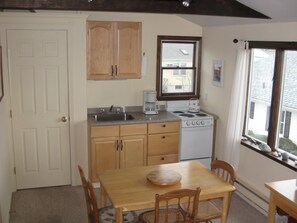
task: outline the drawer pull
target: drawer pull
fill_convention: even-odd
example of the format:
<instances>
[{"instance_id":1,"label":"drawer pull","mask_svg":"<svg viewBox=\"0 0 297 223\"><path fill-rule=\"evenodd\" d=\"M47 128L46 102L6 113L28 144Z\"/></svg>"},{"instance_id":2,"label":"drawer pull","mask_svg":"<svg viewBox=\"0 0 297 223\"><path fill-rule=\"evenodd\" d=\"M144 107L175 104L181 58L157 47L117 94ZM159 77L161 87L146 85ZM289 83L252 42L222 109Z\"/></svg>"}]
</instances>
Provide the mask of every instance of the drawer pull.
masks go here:
<instances>
[{"instance_id":1,"label":"drawer pull","mask_svg":"<svg viewBox=\"0 0 297 223\"><path fill-rule=\"evenodd\" d=\"M162 139L165 139L166 137L167 136L162 136Z\"/></svg>"},{"instance_id":2,"label":"drawer pull","mask_svg":"<svg viewBox=\"0 0 297 223\"><path fill-rule=\"evenodd\" d=\"M162 156L161 160L165 160L164 156L163 158Z\"/></svg>"},{"instance_id":3,"label":"drawer pull","mask_svg":"<svg viewBox=\"0 0 297 223\"><path fill-rule=\"evenodd\" d=\"M162 127L166 127L166 124L163 124Z\"/></svg>"}]
</instances>

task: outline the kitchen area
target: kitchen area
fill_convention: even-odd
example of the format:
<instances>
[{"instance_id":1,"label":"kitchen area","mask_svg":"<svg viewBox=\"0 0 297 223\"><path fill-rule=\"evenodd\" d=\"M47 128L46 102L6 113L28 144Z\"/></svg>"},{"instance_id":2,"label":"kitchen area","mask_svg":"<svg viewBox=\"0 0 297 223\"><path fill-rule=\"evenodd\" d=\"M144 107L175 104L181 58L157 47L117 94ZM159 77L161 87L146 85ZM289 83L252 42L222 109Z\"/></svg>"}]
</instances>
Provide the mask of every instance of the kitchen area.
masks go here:
<instances>
[{"instance_id":1,"label":"kitchen area","mask_svg":"<svg viewBox=\"0 0 297 223\"><path fill-rule=\"evenodd\" d=\"M152 97L147 97L148 101L144 101L143 107L139 106L129 107L117 107L89 109L88 121L89 145L89 173L93 181L98 181L98 176L105 170L151 165L163 164L186 161L195 160L201 163L209 169L213 154L214 147L213 143L214 121L214 117L200 110L198 104L192 104L193 99L189 101L175 101L167 102L166 108L162 110L151 110L151 103L156 104L156 98ZM146 111L147 103L150 103L150 110ZM149 91L151 94L155 91ZM150 113L156 114L146 114L146 112Z\"/></svg>"},{"instance_id":2,"label":"kitchen area","mask_svg":"<svg viewBox=\"0 0 297 223\"><path fill-rule=\"evenodd\" d=\"M177 162L181 161L196 160L203 163L208 169L214 156L214 117L200 110L199 99L201 60L201 37L166 37L157 35L157 54L156 89L144 90L138 94L143 95L142 106L130 106L126 104L116 104L112 101L111 107L88 108L89 158L89 173L93 180L97 180L100 173L105 170ZM87 21L87 53L88 79L95 82L108 81L112 82L116 81L129 82L135 79L146 79L148 62L147 53L142 50L142 30L143 24L139 22L117 22ZM175 100L167 99L163 95L172 96L177 95ZM162 38L169 38L168 42Z\"/></svg>"},{"instance_id":3,"label":"kitchen area","mask_svg":"<svg viewBox=\"0 0 297 223\"><path fill-rule=\"evenodd\" d=\"M11 80L9 67L8 48L7 30L27 29L32 30L66 30L67 50L67 65L68 83L65 88L69 92L68 107L69 142L70 146L69 153L70 171L68 184L75 185L81 184L77 168L79 163L88 174L90 172L89 147L90 136L89 123L97 127L99 122L91 121L90 115L101 111L92 109L104 108L109 109L113 104L113 110L125 108L125 112L132 115L136 119L146 117L146 120L136 123L132 120L122 121L117 121L116 128L111 131L118 133L111 145L121 146L120 140L128 136L120 136L121 125L128 122L132 125L139 125L136 131L132 128L132 134L136 135L138 142L148 146L148 125L158 123L179 123L179 126L174 125L168 134L179 134L179 142L175 142L180 150L182 141L188 146L188 140L184 140L181 136L185 132L186 138L197 131L209 139L206 153L195 155L191 154L190 158L208 160L211 156L223 158L225 130L227 125L228 114L235 61L236 47L232 42L233 38L258 39L268 39L287 40L291 34L286 35L287 30L295 30L296 23L256 26L258 25L220 27L204 27L173 14L127 13L95 12L51 13L47 12L39 13L2 13L0 23L0 37L3 55L3 67L4 97L0 103L1 123L1 189L1 212L3 219L8 219L11 198L11 194L19 188L14 172L15 160L13 149L13 142L11 118ZM157 35L180 36L197 36L203 38L202 50L201 85L199 102L201 117L189 111L189 100L185 100L183 107L177 108L166 101L158 101L159 106L158 114L144 114L143 109L144 102L143 97L144 90L156 90ZM132 79L92 80L87 77L87 21L141 22L142 26L140 59L139 64L145 64L146 70L138 78ZM242 146L240 164L237 175L252 188L260 194L268 195L268 191L264 187L264 182L274 181L278 176L285 178L295 177L295 172L290 171ZM225 72L224 87L212 86L212 59L225 59ZM141 155L147 159L151 155L151 161L155 163L156 157L161 158L165 154L150 153L147 147ZM168 159L189 159L185 153L185 158L181 158L181 151L176 152L176 146L173 152L168 153ZM215 147L215 151L208 149L211 136ZM114 74L118 68L113 66ZM161 120L153 120L160 116ZM163 133L155 133L162 137ZM210 131L212 126L215 132ZM113 125L102 124L109 127ZM119 161L114 165L120 165ZM57 117L61 118L64 113ZM184 113L174 113L180 111ZM259 166L264 167L259 170ZM257 172L257 177L253 174Z\"/></svg>"}]
</instances>

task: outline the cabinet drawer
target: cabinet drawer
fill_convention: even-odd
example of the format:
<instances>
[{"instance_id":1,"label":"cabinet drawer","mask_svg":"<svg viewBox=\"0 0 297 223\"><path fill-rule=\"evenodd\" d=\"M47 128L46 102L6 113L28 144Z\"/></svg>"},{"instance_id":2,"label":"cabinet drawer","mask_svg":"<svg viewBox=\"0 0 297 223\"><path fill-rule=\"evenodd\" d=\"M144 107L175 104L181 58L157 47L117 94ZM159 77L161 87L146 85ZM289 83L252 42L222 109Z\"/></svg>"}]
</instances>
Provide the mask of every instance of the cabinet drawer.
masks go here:
<instances>
[{"instance_id":1,"label":"cabinet drawer","mask_svg":"<svg viewBox=\"0 0 297 223\"><path fill-rule=\"evenodd\" d=\"M177 154L173 154L171 155L155 156L148 156L148 165L154 165L170 163L178 162L178 156Z\"/></svg>"},{"instance_id":2,"label":"cabinet drawer","mask_svg":"<svg viewBox=\"0 0 297 223\"><path fill-rule=\"evenodd\" d=\"M168 132L179 132L180 130L180 122L164 122L160 123L149 123L148 126L148 133L151 134L161 133Z\"/></svg>"},{"instance_id":3,"label":"cabinet drawer","mask_svg":"<svg viewBox=\"0 0 297 223\"><path fill-rule=\"evenodd\" d=\"M172 154L178 154L179 146L179 133L166 133L162 134L148 135L148 155L153 155Z\"/></svg>"},{"instance_id":4,"label":"cabinet drawer","mask_svg":"<svg viewBox=\"0 0 297 223\"><path fill-rule=\"evenodd\" d=\"M117 125L113 126L101 126L91 127L91 138L96 137L104 137L115 136L119 136L119 126Z\"/></svg>"},{"instance_id":5,"label":"cabinet drawer","mask_svg":"<svg viewBox=\"0 0 297 223\"><path fill-rule=\"evenodd\" d=\"M132 125L121 125L120 128L120 134L121 136L136 135L146 135L147 133L147 124L134 124Z\"/></svg>"}]
</instances>

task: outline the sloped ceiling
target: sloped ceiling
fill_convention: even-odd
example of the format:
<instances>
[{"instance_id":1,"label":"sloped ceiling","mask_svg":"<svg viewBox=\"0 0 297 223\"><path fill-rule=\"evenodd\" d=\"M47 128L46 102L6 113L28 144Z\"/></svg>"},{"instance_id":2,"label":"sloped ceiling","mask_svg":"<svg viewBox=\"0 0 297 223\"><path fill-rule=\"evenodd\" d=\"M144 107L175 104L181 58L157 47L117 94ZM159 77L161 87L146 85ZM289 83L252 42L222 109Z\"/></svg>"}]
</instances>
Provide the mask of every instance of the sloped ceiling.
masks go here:
<instances>
[{"instance_id":1,"label":"sloped ceiling","mask_svg":"<svg viewBox=\"0 0 297 223\"><path fill-rule=\"evenodd\" d=\"M40 9L53 10L77 10L82 11L86 10L99 11L127 12L162 13L182 14L220 16L237 17L260 18L268 19L267 16L252 9L234 0L191 0L190 7L185 7L181 4L181 0L2 0L0 3L0 9L27 9L32 11Z\"/></svg>"},{"instance_id":2,"label":"sloped ceiling","mask_svg":"<svg viewBox=\"0 0 297 223\"><path fill-rule=\"evenodd\" d=\"M183 7L180 0L0 0L0 10L28 10L32 12L35 12L39 10L60 10L83 11L99 11L122 12L159 13L165 13L176 14L181 17L198 25L203 26L211 26L234 25L260 23L277 22L284 22L297 21L297 0L191 0L190 7Z\"/></svg>"},{"instance_id":3,"label":"sloped ceiling","mask_svg":"<svg viewBox=\"0 0 297 223\"><path fill-rule=\"evenodd\" d=\"M201 26L213 26L236 25L249 24L264 23L287 22L297 22L297 0L236 0L239 2L271 18L272 19L252 18L226 17L222 16L212 16L198 15L194 16L187 14L179 15L185 19Z\"/></svg>"}]
</instances>

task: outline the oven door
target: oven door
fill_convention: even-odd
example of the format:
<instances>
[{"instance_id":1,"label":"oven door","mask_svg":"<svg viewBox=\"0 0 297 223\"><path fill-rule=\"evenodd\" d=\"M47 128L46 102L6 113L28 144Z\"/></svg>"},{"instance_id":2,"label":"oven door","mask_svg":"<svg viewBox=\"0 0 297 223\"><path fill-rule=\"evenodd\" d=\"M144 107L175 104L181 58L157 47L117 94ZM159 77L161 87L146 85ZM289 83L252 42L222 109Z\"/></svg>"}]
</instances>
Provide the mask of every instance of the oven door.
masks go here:
<instances>
[{"instance_id":1,"label":"oven door","mask_svg":"<svg viewBox=\"0 0 297 223\"><path fill-rule=\"evenodd\" d=\"M196 159L211 158L212 156L213 131L213 126L207 126L205 127L193 127L187 128L189 127L183 128L181 130L181 137L180 156L180 160L187 160Z\"/></svg>"}]
</instances>

